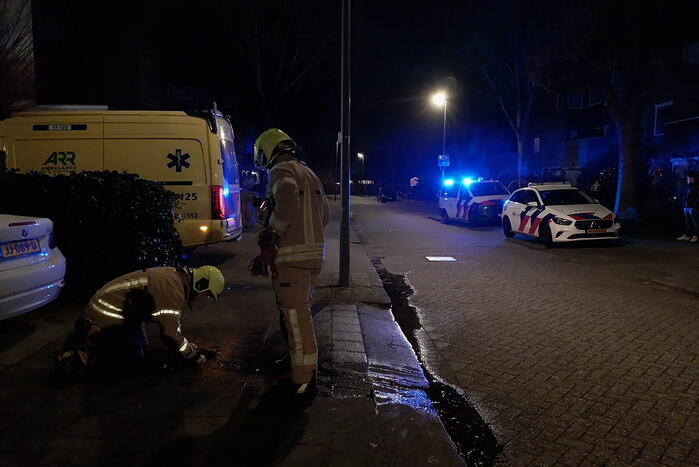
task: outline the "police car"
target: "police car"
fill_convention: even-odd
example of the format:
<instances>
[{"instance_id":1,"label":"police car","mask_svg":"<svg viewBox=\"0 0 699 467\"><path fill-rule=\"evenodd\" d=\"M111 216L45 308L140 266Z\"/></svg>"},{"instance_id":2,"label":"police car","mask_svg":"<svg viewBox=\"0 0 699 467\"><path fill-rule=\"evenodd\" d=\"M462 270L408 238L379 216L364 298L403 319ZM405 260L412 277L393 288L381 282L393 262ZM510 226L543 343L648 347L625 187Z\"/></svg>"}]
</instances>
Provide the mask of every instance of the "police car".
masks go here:
<instances>
[{"instance_id":1,"label":"police car","mask_svg":"<svg viewBox=\"0 0 699 467\"><path fill-rule=\"evenodd\" d=\"M472 179L467 177L462 179L459 184L453 179L445 179L442 188L439 199L439 206L442 220L445 224L452 220L463 222L467 222L472 225L478 225L497 222L502 209L502 203L509 196L509 192L499 180Z\"/></svg>"},{"instance_id":2,"label":"police car","mask_svg":"<svg viewBox=\"0 0 699 467\"><path fill-rule=\"evenodd\" d=\"M582 191L568 183L551 183L531 184L527 187L515 190L503 206L502 219L503 234L509 238L518 233L541 239L548 248L554 243L610 239L618 239L620 225L611 211Z\"/></svg>"}]
</instances>

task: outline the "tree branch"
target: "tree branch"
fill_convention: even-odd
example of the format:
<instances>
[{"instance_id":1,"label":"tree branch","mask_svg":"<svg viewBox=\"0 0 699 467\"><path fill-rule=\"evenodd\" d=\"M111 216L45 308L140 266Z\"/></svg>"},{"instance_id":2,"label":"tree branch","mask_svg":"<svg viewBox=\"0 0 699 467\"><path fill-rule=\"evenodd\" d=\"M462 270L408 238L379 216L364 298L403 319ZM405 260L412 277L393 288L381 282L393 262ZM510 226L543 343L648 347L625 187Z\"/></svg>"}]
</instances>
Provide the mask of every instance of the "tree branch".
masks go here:
<instances>
[{"instance_id":1,"label":"tree branch","mask_svg":"<svg viewBox=\"0 0 699 467\"><path fill-rule=\"evenodd\" d=\"M504 102L503 96L494 80L493 80L486 67L479 59L477 62L480 67L483 76L490 85L492 89L494 94L497 98L502 111L506 119L510 125L515 134L518 135L518 129L514 122Z\"/></svg>"}]
</instances>

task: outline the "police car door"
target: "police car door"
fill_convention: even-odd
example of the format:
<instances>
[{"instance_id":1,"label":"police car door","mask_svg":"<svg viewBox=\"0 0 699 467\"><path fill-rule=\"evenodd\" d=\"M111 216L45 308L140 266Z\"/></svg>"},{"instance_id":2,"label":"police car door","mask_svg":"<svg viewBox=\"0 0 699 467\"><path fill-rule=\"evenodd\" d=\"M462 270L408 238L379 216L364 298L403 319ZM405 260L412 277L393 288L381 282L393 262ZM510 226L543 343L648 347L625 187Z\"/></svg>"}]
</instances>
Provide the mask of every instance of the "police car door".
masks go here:
<instances>
[{"instance_id":1,"label":"police car door","mask_svg":"<svg viewBox=\"0 0 699 467\"><path fill-rule=\"evenodd\" d=\"M521 209L519 215L519 225L516 226L516 230L523 233L531 235L534 234L534 229L531 228L535 221L541 213L539 198L534 190L529 189L523 191L522 202L520 203Z\"/></svg>"},{"instance_id":2,"label":"police car door","mask_svg":"<svg viewBox=\"0 0 699 467\"><path fill-rule=\"evenodd\" d=\"M449 218L455 218L456 214L457 196L458 191L458 187L454 185L450 184L449 185L445 184L442 188L440 199L440 208L445 209Z\"/></svg>"},{"instance_id":3,"label":"police car door","mask_svg":"<svg viewBox=\"0 0 699 467\"><path fill-rule=\"evenodd\" d=\"M522 231L521 224L522 216L524 213L526 207L526 199L528 198L527 193L531 190L522 190L514 193L509 200L507 204L506 214L511 221L512 230L517 231Z\"/></svg>"},{"instance_id":4,"label":"police car door","mask_svg":"<svg viewBox=\"0 0 699 467\"><path fill-rule=\"evenodd\" d=\"M459 188L458 199L456 206L456 212L455 217L459 219L466 220L468 216L468 205L472 197L469 188L462 183Z\"/></svg>"},{"instance_id":5,"label":"police car door","mask_svg":"<svg viewBox=\"0 0 699 467\"><path fill-rule=\"evenodd\" d=\"M506 202L503 207L503 221L506 216L510 221L512 230L516 230L518 226L518 222L516 222L521 211L521 207L520 205L523 195L523 191L514 191Z\"/></svg>"}]
</instances>

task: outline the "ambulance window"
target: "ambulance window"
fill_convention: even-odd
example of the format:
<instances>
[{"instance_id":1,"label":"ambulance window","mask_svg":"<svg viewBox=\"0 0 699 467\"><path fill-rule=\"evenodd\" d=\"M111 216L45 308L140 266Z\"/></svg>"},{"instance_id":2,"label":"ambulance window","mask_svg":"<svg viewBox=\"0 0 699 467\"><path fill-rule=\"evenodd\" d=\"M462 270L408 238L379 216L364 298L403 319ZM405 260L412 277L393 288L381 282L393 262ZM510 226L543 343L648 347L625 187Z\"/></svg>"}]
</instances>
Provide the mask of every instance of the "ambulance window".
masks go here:
<instances>
[{"instance_id":1,"label":"ambulance window","mask_svg":"<svg viewBox=\"0 0 699 467\"><path fill-rule=\"evenodd\" d=\"M229 184L239 184L238 164L235 152L234 144L231 140L222 139L220 143L221 149L221 157L223 161L223 174L225 181Z\"/></svg>"}]
</instances>

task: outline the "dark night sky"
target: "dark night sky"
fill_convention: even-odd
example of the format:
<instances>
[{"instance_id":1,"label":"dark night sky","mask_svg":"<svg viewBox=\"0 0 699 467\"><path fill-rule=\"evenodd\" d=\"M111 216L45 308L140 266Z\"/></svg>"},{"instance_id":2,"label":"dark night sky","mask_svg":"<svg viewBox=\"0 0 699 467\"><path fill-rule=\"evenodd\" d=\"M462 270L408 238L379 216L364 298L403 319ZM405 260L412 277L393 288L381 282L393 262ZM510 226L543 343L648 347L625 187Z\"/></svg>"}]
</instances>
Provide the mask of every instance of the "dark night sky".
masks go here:
<instances>
[{"instance_id":1,"label":"dark night sky","mask_svg":"<svg viewBox=\"0 0 699 467\"><path fill-rule=\"evenodd\" d=\"M33 7L40 104L105 104L115 109L208 107L214 98L224 112L232 115L241 150L248 152L255 134L266 127L250 69L235 40L243 19L239 11L246 1L91 2L76 0L53 2L35 0ZM352 120L353 153L361 151L367 154L366 173L380 180L394 178L402 181L428 168L436 174L436 155L441 149L442 113L428 104L428 95L438 87L446 87L453 96L448 113L448 152L459 152L468 125L473 119L499 121L497 110L483 103L462 81L463 72L458 53L458 41L469 22L468 2L452 0L414 4L407 2L357 0L353 1L352 62L353 113ZM283 127L305 148L308 161L328 178L332 172L335 158L335 142L339 124L339 69L340 7L327 9L328 0L318 0L319 18L311 18L320 32L327 31L328 42L317 65L306 78ZM261 33L275 35L276 29L264 26Z\"/></svg>"}]
</instances>

